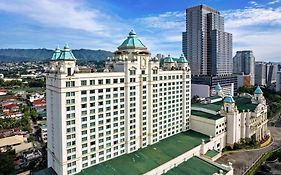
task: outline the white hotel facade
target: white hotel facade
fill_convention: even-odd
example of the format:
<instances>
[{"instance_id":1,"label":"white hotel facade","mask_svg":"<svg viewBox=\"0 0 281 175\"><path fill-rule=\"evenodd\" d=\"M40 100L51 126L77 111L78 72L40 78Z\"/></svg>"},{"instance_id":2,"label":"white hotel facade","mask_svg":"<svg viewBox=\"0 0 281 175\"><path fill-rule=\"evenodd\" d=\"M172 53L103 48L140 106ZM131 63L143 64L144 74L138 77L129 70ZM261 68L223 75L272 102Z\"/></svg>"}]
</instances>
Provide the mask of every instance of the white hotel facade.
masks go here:
<instances>
[{"instance_id":1,"label":"white hotel facade","mask_svg":"<svg viewBox=\"0 0 281 175\"><path fill-rule=\"evenodd\" d=\"M102 72L80 70L76 64L76 59L67 45L62 51L57 48L50 62L50 68L47 74L46 85L48 129L48 167L52 167L58 174L62 175L78 173L83 169L119 156L125 154L133 152L139 149L158 142L163 139L189 129L189 121L191 110L191 74L188 62L183 56L176 61L169 57L164 60L164 66L160 68L159 60L155 58L151 58L151 54L137 37L133 30L131 31L127 39L119 46L112 59L108 60L106 67Z\"/></svg>"}]
</instances>

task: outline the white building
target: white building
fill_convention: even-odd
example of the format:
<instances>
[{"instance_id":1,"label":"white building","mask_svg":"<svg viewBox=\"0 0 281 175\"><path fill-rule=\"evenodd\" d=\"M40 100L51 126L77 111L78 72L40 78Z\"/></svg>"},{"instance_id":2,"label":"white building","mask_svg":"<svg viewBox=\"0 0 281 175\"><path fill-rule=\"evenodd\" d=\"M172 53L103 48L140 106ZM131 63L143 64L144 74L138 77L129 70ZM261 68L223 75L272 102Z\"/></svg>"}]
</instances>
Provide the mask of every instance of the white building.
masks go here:
<instances>
[{"instance_id":1,"label":"white building","mask_svg":"<svg viewBox=\"0 0 281 175\"><path fill-rule=\"evenodd\" d=\"M264 98L262 90L258 86L253 95L245 94L238 97L224 96L220 89L218 84L216 88L218 93L216 97L212 97L209 101L210 102L195 104L192 105L191 119L191 124L190 126L192 130L214 137L216 137L220 135L224 135L223 141L219 144L216 146L220 147L222 142L225 144L222 146L228 145L233 146L234 143L239 143L241 139L250 138L254 138L258 141L260 141L270 134L267 128L267 107L265 98Z\"/></svg>"},{"instance_id":2,"label":"white building","mask_svg":"<svg viewBox=\"0 0 281 175\"><path fill-rule=\"evenodd\" d=\"M159 66L159 61L155 58L151 58L150 53L147 49L137 37L135 32L131 31L128 37L118 48L114 54L114 58L110 59L106 64L106 69L102 72L89 72L80 70L76 64L76 59L67 45L63 50L57 48L50 62L50 68L46 77L46 81L48 132L48 167L52 167L57 173L61 175L77 173L86 168L119 156L125 154L133 152L171 136L189 129L191 89L191 75L188 61L182 56L176 61L167 57L162 70Z\"/></svg>"},{"instance_id":3,"label":"white building","mask_svg":"<svg viewBox=\"0 0 281 175\"><path fill-rule=\"evenodd\" d=\"M48 137L47 132L47 127L48 126L44 125L40 127L41 131L41 137L43 142L46 143L47 141L47 135Z\"/></svg>"}]
</instances>

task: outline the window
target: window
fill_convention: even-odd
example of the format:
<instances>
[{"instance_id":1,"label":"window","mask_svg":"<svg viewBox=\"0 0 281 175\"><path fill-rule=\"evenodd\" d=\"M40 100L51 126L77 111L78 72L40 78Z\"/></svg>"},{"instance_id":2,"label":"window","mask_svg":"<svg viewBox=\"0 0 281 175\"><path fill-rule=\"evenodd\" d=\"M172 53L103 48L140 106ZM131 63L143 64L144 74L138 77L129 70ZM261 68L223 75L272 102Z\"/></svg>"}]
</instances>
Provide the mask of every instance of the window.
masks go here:
<instances>
[{"instance_id":1,"label":"window","mask_svg":"<svg viewBox=\"0 0 281 175\"><path fill-rule=\"evenodd\" d=\"M145 74L145 70L142 70L142 74Z\"/></svg>"},{"instance_id":2,"label":"window","mask_svg":"<svg viewBox=\"0 0 281 175\"><path fill-rule=\"evenodd\" d=\"M106 79L106 84L110 84L110 79Z\"/></svg>"},{"instance_id":3,"label":"window","mask_svg":"<svg viewBox=\"0 0 281 175\"><path fill-rule=\"evenodd\" d=\"M113 83L118 83L118 79L113 79Z\"/></svg>"},{"instance_id":4,"label":"window","mask_svg":"<svg viewBox=\"0 0 281 175\"><path fill-rule=\"evenodd\" d=\"M95 80L90 80L90 85L95 85Z\"/></svg>"},{"instance_id":5,"label":"window","mask_svg":"<svg viewBox=\"0 0 281 175\"><path fill-rule=\"evenodd\" d=\"M75 85L75 81L66 81L66 87L74 87Z\"/></svg>"},{"instance_id":6,"label":"window","mask_svg":"<svg viewBox=\"0 0 281 175\"><path fill-rule=\"evenodd\" d=\"M153 74L157 74L157 70L153 70Z\"/></svg>"},{"instance_id":7,"label":"window","mask_svg":"<svg viewBox=\"0 0 281 175\"><path fill-rule=\"evenodd\" d=\"M86 86L87 84L87 80L81 80L81 86Z\"/></svg>"},{"instance_id":8,"label":"window","mask_svg":"<svg viewBox=\"0 0 281 175\"><path fill-rule=\"evenodd\" d=\"M66 97L75 96L75 92L66 92Z\"/></svg>"},{"instance_id":9,"label":"window","mask_svg":"<svg viewBox=\"0 0 281 175\"><path fill-rule=\"evenodd\" d=\"M70 76L71 76L71 68L68 68L67 71L67 75Z\"/></svg>"},{"instance_id":10,"label":"window","mask_svg":"<svg viewBox=\"0 0 281 175\"><path fill-rule=\"evenodd\" d=\"M124 78L121 78L120 81L120 83L124 83Z\"/></svg>"},{"instance_id":11,"label":"window","mask_svg":"<svg viewBox=\"0 0 281 175\"><path fill-rule=\"evenodd\" d=\"M98 84L103 84L103 80L101 79L99 79L98 82Z\"/></svg>"},{"instance_id":12,"label":"window","mask_svg":"<svg viewBox=\"0 0 281 175\"><path fill-rule=\"evenodd\" d=\"M82 92L81 90L81 95L86 95L87 93L86 89L85 91L84 89Z\"/></svg>"},{"instance_id":13,"label":"window","mask_svg":"<svg viewBox=\"0 0 281 175\"><path fill-rule=\"evenodd\" d=\"M135 75L136 74L136 70L130 70L130 75Z\"/></svg>"}]
</instances>

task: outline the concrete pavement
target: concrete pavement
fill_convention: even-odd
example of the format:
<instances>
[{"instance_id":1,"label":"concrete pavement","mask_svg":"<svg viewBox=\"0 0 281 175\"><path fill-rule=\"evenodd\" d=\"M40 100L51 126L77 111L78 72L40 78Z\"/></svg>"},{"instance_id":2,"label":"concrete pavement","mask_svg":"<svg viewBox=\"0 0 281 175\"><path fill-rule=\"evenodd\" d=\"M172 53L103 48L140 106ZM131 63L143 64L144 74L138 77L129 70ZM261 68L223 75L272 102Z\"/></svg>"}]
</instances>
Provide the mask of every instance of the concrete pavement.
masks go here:
<instances>
[{"instance_id":1,"label":"concrete pavement","mask_svg":"<svg viewBox=\"0 0 281 175\"><path fill-rule=\"evenodd\" d=\"M232 162L234 170L234 175L241 175L252 165L254 161L258 159L260 155L271 150L281 147L281 128L279 127L268 127L268 128L271 132L271 134L274 140L272 144L269 146L264 148L252 150L242 150L239 152L235 152L223 155L223 156L216 161L217 162L223 164L228 164L228 162Z\"/></svg>"}]
</instances>

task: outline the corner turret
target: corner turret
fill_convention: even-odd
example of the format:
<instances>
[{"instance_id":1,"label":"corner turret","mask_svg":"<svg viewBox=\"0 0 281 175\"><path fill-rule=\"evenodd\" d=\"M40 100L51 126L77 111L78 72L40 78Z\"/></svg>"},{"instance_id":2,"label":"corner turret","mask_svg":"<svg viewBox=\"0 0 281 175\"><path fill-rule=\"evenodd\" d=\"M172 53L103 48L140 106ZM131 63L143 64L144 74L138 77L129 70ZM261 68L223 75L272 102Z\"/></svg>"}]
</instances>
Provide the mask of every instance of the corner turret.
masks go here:
<instances>
[{"instance_id":1,"label":"corner turret","mask_svg":"<svg viewBox=\"0 0 281 175\"><path fill-rule=\"evenodd\" d=\"M56 48L50 61L50 64L49 73L58 74L65 74L68 76L72 76L74 73L79 71L78 67L76 65L76 59L73 54L71 50L68 45L67 43L64 47L64 49L62 50L58 47Z\"/></svg>"},{"instance_id":2,"label":"corner turret","mask_svg":"<svg viewBox=\"0 0 281 175\"><path fill-rule=\"evenodd\" d=\"M254 92L254 96L252 98L252 103L255 104L262 104L260 103L265 104L266 102L266 101L263 95L263 92L259 86L258 85Z\"/></svg>"}]
</instances>

